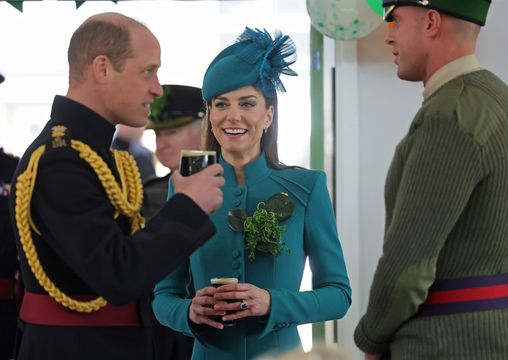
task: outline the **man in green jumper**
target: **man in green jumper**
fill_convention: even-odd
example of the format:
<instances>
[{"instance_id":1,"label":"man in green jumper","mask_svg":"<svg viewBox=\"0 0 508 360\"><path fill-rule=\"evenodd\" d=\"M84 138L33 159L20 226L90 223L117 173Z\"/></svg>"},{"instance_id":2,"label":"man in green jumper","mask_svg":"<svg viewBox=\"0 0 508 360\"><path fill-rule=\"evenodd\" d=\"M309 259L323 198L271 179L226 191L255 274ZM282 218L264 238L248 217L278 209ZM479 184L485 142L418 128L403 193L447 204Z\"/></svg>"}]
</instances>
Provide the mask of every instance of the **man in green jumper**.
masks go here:
<instances>
[{"instance_id":1,"label":"man in green jumper","mask_svg":"<svg viewBox=\"0 0 508 360\"><path fill-rule=\"evenodd\" d=\"M492 73L481 68L475 55L476 41L481 27L485 24L490 0L383 0L385 19L390 23L385 42L392 47L399 78L411 81L422 81L425 87L423 104L415 116L407 134L398 145L386 179L386 223L383 251L374 276L367 310L357 326L354 337L357 345L366 355L364 359L454 359L469 360L508 359L508 86Z\"/></svg>"}]
</instances>

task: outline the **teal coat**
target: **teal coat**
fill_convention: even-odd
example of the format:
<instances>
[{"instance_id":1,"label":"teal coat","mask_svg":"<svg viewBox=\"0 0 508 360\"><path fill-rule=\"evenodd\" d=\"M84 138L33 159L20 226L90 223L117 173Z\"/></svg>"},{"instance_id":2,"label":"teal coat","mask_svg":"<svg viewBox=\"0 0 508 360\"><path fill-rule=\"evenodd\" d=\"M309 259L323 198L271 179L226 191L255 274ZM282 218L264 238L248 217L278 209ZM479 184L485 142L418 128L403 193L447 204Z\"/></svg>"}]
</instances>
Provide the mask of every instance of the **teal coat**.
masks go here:
<instances>
[{"instance_id":1,"label":"teal coat","mask_svg":"<svg viewBox=\"0 0 508 360\"><path fill-rule=\"evenodd\" d=\"M261 155L259 159L245 166L245 186L237 187L235 174L232 166L220 160L225 170L224 201L222 207L210 216L217 228L216 235L191 255L189 261L156 285L153 306L156 317L163 325L196 337L192 359L235 360L250 359L269 351L284 351L301 345L296 326L302 324L342 318L351 304L351 290L336 227L336 222L326 185L326 178L324 172L295 168L275 170L268 167L265 156ZM249 283L268 290L271 296L271 308L268 316L247 318L237 321L235 326L220 330L204 325L199 327L188 320L188 309L192 300L186 299L186 288L191 272L197 290L209 286L211 277L238 277L240 282ZM283 222L286 226L282 239L290 249L290 253L285 253L274 256L268 253L257 253L254 262L248 259L244 243L244 233L233 231L227 224L228 211L235 208L244 208L251 214L259 203L280 192L287 192L296 205L291 217ZM299 291L307 256L312 270L312 291ZM169 197L173 194L170 183Z\"/></svg>"}]
</instances>

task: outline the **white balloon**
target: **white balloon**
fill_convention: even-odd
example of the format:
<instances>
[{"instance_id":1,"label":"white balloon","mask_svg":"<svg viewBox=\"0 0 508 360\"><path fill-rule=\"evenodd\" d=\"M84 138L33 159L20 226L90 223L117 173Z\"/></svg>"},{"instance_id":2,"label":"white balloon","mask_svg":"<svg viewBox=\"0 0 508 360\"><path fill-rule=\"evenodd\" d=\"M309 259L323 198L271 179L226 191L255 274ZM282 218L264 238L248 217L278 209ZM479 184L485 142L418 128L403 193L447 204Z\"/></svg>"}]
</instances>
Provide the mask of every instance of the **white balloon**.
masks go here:
<instances>
[{"instance_id":1,"label":"white balloon","mask_svg":"<svg viewBox=\"0 0 508 360\"><path fill-rule=\"evenodd\" d=\"M354 40L366 36L378 27L382 23L382 19L368 4L366 0L307 0L307 10L312 24L317 30L325 35L337 40Z\"/></svg>"}]
</instances>

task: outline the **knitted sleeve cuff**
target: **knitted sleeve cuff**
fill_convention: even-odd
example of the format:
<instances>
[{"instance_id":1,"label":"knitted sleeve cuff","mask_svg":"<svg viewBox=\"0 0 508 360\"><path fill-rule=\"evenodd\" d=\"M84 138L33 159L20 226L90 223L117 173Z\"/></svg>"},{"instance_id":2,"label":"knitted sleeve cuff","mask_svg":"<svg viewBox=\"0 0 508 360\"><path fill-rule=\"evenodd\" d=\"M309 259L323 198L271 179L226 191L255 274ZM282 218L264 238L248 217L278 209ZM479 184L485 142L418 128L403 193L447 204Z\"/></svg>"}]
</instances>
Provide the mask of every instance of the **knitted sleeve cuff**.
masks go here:
<instances>
[{"instance_id":1,"label":"knitted sleeve cuff","mask_svg":"<svg viewBox=\"0 0 508 360\"><path fill-rule=\"evenodd\" d=\"M364 318L362 318L355 330L354 335L354 340L358 348L367 354L372 354L374 355L379 354L383 354L389 350L389 343L388 341L381 343L372 341L367 335L365 329L365 323Z\"/></svg>"}]
</instances>

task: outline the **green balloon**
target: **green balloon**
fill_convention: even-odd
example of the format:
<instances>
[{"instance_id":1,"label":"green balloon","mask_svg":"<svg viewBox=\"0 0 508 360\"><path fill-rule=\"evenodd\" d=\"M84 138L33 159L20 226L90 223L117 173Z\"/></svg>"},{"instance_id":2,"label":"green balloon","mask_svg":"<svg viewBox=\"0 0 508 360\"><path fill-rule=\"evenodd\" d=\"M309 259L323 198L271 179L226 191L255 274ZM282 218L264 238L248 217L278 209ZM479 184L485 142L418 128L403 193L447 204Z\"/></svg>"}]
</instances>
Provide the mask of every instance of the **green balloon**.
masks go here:
<instances>
[{"instance_id":1,"label":"green balloon","mask_svg":"<svg viewBox=\"0 0 508 360\"><path fill-rule=\"evenodd\" d=\"M381 24L383 20L371 7L366 0L307 0L307 9L313 26L320 32L336 40L354 40L366 36Z\"/></svg>"},{"instance_id":2,"label":"green balloon","mask_svg":"<svg viewBox=\"0 0 508 360\"><path fill-rule=\"evenodd\" d=\"M382 17L383 15L383 11L382 0L366 0L368 4L378 15Z\"/></svg>"}]
</instances>

